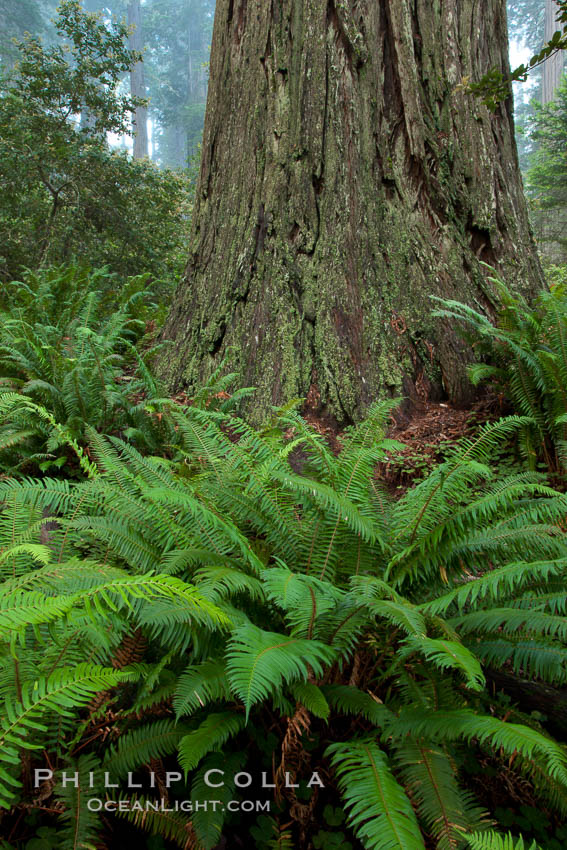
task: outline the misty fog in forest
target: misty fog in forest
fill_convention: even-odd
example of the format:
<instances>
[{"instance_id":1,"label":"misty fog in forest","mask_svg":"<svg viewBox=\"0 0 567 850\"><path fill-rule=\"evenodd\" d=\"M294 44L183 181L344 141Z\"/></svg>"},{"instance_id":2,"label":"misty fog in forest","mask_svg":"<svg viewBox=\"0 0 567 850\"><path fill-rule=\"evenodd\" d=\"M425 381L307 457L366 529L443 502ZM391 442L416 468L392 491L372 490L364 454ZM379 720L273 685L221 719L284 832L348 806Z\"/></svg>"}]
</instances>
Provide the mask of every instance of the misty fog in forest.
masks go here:
<instances>
[{"instance_id":1,"label":"misty fog in forest","mask_svg":"<svg viewBox=\"0 0 567 850\"><path fill-rule=\"evenodd\" d=\"M132 46L141 47L144 54L142 79L139 74L123 84L133 86L133 93L148 98L147 122L148 132L147 150L141 150L160 166L174 168L194 167L198 155L205 114L208 77L208 64L216 0L113 0L104 4L94 0L84 0L83 6L87 11L96 12L109 19L113 16L127 20L136 31ZM0 0L0 67L10 67L14 59L14 39L20 39L26 31L48 42L55 37L53 21L58 0ZM543 0L508 0L508 17L512 65L527 59L543 44L546 31L553 30L555 24L545 19L553 5ZM522 168L527 167L527 160L531 147L523 131L532 99L546 99L542 90L543 73L534 73L528 85L516 85L516 121L519 129L518 143ZM112 144L132 148L132 138L111 139ZM562 63L563 57L558 55L557 60Z\"/></svg>"}]
</instances>

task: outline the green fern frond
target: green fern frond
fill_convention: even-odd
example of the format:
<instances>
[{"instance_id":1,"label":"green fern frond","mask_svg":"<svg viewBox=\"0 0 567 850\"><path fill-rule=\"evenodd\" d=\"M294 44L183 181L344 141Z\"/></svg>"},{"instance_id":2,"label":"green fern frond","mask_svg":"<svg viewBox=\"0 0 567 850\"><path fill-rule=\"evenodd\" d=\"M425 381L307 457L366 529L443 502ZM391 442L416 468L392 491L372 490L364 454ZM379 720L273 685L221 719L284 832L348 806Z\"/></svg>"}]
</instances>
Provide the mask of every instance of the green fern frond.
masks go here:
<instances>
[{"instance_id":1,"label":"green fern frond","mask_svg":"<svg viewBox=\"0 0 567 850\"><path fill-rule=\"evenodd\" d=\"M298 636L312 637L316 628L318 619L336 607L343 597L341 591L328 581L323 581L311 576L293 572L282 567L265 570L262 576L262 581L267 597L278 607L286 613L286 618L292 628L292 633Z\"/></svg>"},{"instance_id":2,"label":"green fern frond","mask_svg":"<svg viewBox=\"0 0 567 850\"><path fill-rule=\"evenodd\" d=\"M365 516L361 513L353 502L335 491L332 487L312 479L306 479L292 473L279 472L274 470L271 474L273 478L278 481L287 489L295 494L300 494L307 500L323 510L328 517L345 524L357 535L361 536L364 541L381 543L375 525Z\"/></svg>"},{"instance_id":3,"label":"green fern frond","mask_svg":"<svg viewBox=\"0 0 567 850\"><path fill-rule=\"evenodd\" d=\"M172 842L181 850L197 850L197 841L192 822L176 812L168 811L169 807L163 805L162 800L134 796L122 797L125 804L124 808L119 805L120 799L114 812L115 816L127 820L139 829Z\"/></svg>"},{"instance_id":4,"label":"green fern frond","mask_svg":"<svg viewBox=\"0 0 567 850\"><path fill-rule=\"evenodd\" d=\"M488 744L495 749L502 748L503 752L511 756L516 753L522 757L529 766L530 760L541 767L549 777L565 786L567 785L567 757L562 747L535 729L517 723L507 723L497 718L479 714L467 709L451 711L439 710L426 716L422 712L404 708L398 719L386 728L396 737L408 734L415 736L426 736L437 742L441 741L470 740L476 738L481 745Z\"/></svg>"},{"instance_id":5,"label":"green fern frond","mask_svg":"<svg viewBox=\"0 0 567 850\"><path fill-rule=\"evenodd\" d=\"M533 610L525 610L514 608L506 608L496 607L486 611L473 611L455 618L450 619L449 623L462 634L478 633L488 635L495 632L499 632L504 635L523 633L524 635L534 634L554 636L565 641L567 637L567 623L564 617Z\"/></svg>"},{"instance_id":6,"label":"green fern frond","mask_svg":"<svg viewBox=\"0 0 567 850\"><path fill-rule=\"evenodd\" d=\"M38 625L63 617L73 608L74 602L72 598L64 599L47 597L39 592L28 593L20 592L6 597L0 595L0 638L5 640L11 636L20 635L23 639L23 633L28 625Z\"/></svg>"},{"instance_id":7,"label":"green fern frond","mask_svg":"<svg viewBox=\"0 0 567 850\"><path fill-rule=\"evenodd\" d=\"M220 842L229 802L234 798L235 787L234 778L237 773L242 770L245 760L245 753L239 752L227 755L227 753L212 753L205 757L199 769L195 772L191 787L191 799L197 803L192 816L192 824L201 847L205 850L212 850ZM212 792L210 785L204 780L209 771L208 782L214 782L214 796L220 805L203 805L206 801L210 801Z\"/></svg>"},{"instance_id":8,"label":"green fern frond","mask_svg":"<svg viewBox=\"0 0 567 850\"><path fill-rule=\"evenodd\" d=\"M366 740L354 740L347 743L334 744L328 747L324 755L330 759L338 778L338 783L348 814L348 822L366 850L425 850L425 846L413 808L403 789L395 779L386 754L370 739Z\"/></svg>"},{"instance_id":9,"label":"green fern frond","mask_svg":"<svg viewBox=\"0 0 567 850\"><path fill-rule=\"evenodd\" d=\"M4 551L0 553L0 565L9 559L24 554L28 555L32 560L42 565L46 565L50 562L52 554L51 550L46 546L38 544L26 543L21 543L8 548Z\"/></svg>"},{"instance_id":10,"label":"green fern frond","mask_svg":"<svg viewBox=\"0 0 567 850\"><path fill-rule=\"evenodd\" d=\"M401 629L409 635L413 635L417 637L425 637L427 630L425 619L421 613L410 603L404 600L400 602L386 599L387 600L372 600L369 604L368 608L376 617L385 619L393 625Z\"/></svg>"},{"instance_id":11,"label":"green fern frond","mask_svg":"<svg viewBox=\"0 0 567 850\"><path fill-rule=\"evenodd\" d=\"M559 575L563 575L567 569L567 557L551 561L515 562L494 569L475 579L468 581L436 599L421 604L417 607L425 614L445 614L453 604L461 611L466 605L474 606L487 599L496 602L500 599L518 593L533 581L544 581Z\"/></svg>"},{"instance_id":12,"label":"green fern frond","mask_svg":"<svg viewBox=\"0 0 567 850\"><path fill-rule=\"evenodd\" d=\"M186 774L195 768L206 754L214 750L218 750L231 738L238 734L244 727L245 721L243 716L234 712L210 713L199 727L182 738L179 744L179 761Z\"/></svg>"},{"instance_id":13,"label":"green fern frond","mask_svg":"<svg viewBox=\"0 0 567 850\"><path fill-rule=\"evenodd\" d=\"M563 643L552 641L525 640L521 635L506 638L480 638L474 639L474 651L483 664L495 668L510 668L519 676L531 676L536 677L550 684L567 682L567 649Z\"/></svg>"},{"instance_id":14,"label":"green fern frond","mask_svg":"<svg viewBox=\"0 0 567 850\"><path fill-rule=\"evenodd\" d=\"M315 716L324 720L328 720L330 712L330 708L321 688L314 684L309 682L296 682L290 686L290 691L296 701L303 705L307 710Z\"/></svg>"},{"instance_id":15,"label":"green fern frond","mask_svg":"<svg viewBox=\"0 0 567 850\"><path fill-rule=\"evenodd\" d=\"M17 787L21 784L11 776L3 765L17 765L19 761L19 751L23 749L37 749L42 744L28 736L31 730L45 731L45 716L51 713L69 717L74 709L84 706L96 694L135 679L134 673L104 668L85 663L73 668L62 668L55 671L49 677L23 683L21 701L7 700L4 705L5 716L0 719L0 806L10 808L9 800L15 795L8 785Z\"/></svg>"},{"instance_id":16,"label":"green fern frond","mask_svg":"<svg viewBox=\"0 0 567 850\"><path fill-rule=\"evenodd\" d=\"M253 600L259 602L264 600L265 596L261 582L256 578L247 574L240 569L224 564L203 566L196 571L193 577L193 581L202 595L213 602L227 597L232 597L240 593L247 595Z\"/></svg>"},{"instance_id":17,"label":"green fern frond","mask_svg":"<svg viewBox=\"0 0 567 850\"><path fill-rule=\"evenodd\" d=\"M95 845L98 839L100 827L100 815L87 806L88 797L101 793L103 788L102 773L99 761L92 755L82 755L74 762L65 765L67 773L73 774L73 781L57 785L54 791L55 797L63 807L59 818L62 828L58 830L57 836L58 846L63 850L77 850Z\"/></svg>"},{"instance_id":18,"label":"green fern frond","mask_svg":"<svg viewBox=\"0 0 567 850\"><path fill-rule=\"evenodd\" d=\"M180 741L186 733L186 727L179 725L173 720L166 718L142 726L124 733L120 736L117 743L109 748L105 756L103 767L113 777L118 778L124 776L129 772L149 764L154 760L160 759L176 751Z\"/></svg>"},{"instance_id":19,"label":"green fern frond","mask_svg":"<svg viewBox=\"0 0 567 850\"><path fill-rule=\"evenodd\" d=\"M23 630L26 625L37 625L63 616L79 606L83 606L88 616L94 620L98 617L105 617L108 612L118 611L123 605L133 612L133 601L160 599L175 600L176 605L184 607L188 618L198 623L203 623L216 627L227 627L229 620L222 611L199 594L195 588L172 576L134 576L122 575L106 582L99 583L66 597L49 598L36 591L28 593L20 590L8 596L1 595L4 587L0 585L0 636Z\"/></svg>"},{"instance_id":20,"label":"green fern frond","mask_svg":"<svg viewBox=\"0 0 567 850\"><path fill-rule=\"evenodd\" d=\"M177 718L191 714L210 703L228 699L230 695L228 683L224 664L219 661L210 660L197 665L191 666L179 677L176 688L173 703Z\"/></svg>"},{"instance_id":21,"label":"green fern frond","mask_svg":"<svg viewBox=\"0 0 567 850\"><path fill-rule=\"evenodd\" d=\"M404 784L417 806L419 816L429 832L435 836L436 846L440 850L458 850L462 845L463 837L472 830L479 829L488 822L488 815L474 802L474 798L459 786L456 766L442 747L434 747L421 740L408 740L396 752L396 763L400 769Z\"/></svg>"},{"instance_id":22,"label":"green fern frond","mask_svg":"<svg viewBox=\"0 0 567 850\"><path fill-rule=\"evenodd\" d=\"M315 676L321 676L325 668L336 660L336 652L318 641L289 637L285 635L265 632L250 623L237 628L232 635L227 648L227 673L232 690L244 703L247 720L252 705L264 699L284 682L291 683L299 680L306 681L311 670Z\"/></svg>"},{"instance_id":23,"label":"green fern frond","mask_svg":"<svg viewBox=\"0 0 567 850\"><path fill-rule=\"evenodd\" d=\"M467 686L473 690L479 691L484 688L485 680L480 663L473 653L463 645L454 641L430 638L422 636L409 635L403 642L403 648L400 654L403 658L415 652L419 653L441 670L454 669L460 672L465 677Z\"/></svg>"},{"instance_id":24,"label":"green fern frond","mask_svg":"<svg viewBox=\"0 0 567 850\"><path fill-rule=\"evenodd\" d=\"M373 697L370 693L366 693L353 686L334 684L321 686L321 691L332 708L339 713L357 717L363 717L375 726L381 728L393 721L393 716L390 710L378 699Z\"/></svg>"},{"instance_id":25,"label":"green fern frond","mask_svg":"<svg viewBox=\"0 0 567 850\"><path fill-rule=\"evenodd\" d=\"M477 833L467 836L468 846L471 850L542 850L535 840L531 843L527 844L522 837L515 837L510 834L505 835L501 835L493 831Z\"/></svg>"}]
</instances>

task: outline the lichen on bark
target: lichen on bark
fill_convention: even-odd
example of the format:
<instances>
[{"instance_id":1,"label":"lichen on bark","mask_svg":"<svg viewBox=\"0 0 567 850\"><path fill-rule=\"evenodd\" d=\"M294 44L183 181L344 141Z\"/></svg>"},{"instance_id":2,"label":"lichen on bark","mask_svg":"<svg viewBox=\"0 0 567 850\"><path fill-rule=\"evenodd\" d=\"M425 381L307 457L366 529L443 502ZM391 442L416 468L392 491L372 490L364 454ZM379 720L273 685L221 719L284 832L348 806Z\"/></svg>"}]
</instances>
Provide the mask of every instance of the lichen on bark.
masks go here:
<instances>
[{"instance_id":1,"label":"lichen on bark","mask_svg":"<svg viewBox=\"0 0 567 850\"><path fill-rule=\"evenodd\" d=\"M229 346L236 350L241 383L258 386L253 416L258 419L271 405L316 389L321 407L341 421L357 420L379 395L442 396L464 403L471 392L464 371L471 354L450 325L431 318L430 294L457 298L490 310L492 290L482 261L496 265L512 286L528 294L542 282L529 228L515 148L510 104L495 114L457 88L462 77L482 75L489 67L507 68L506 0L301 0L218 0L212 45L209 94L188 267L177 293L164 333L174 341L162 363L171 387L194 387L214 369Z\"/></svg>"}]
</instances>

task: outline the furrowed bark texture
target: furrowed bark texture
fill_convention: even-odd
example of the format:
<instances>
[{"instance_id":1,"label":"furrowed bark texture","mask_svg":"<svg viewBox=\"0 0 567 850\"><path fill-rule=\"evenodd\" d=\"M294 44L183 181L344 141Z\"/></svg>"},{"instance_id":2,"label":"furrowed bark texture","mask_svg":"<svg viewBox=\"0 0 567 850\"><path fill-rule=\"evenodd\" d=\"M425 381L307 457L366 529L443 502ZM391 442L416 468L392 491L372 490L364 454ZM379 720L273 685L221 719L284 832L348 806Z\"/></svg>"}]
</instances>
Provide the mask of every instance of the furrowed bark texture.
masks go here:
<instances>
[{"instance_id":1,"label":"furrowed bark texture","mask_svg":"<svg viewBox=\"0 0 567 850\"><path fill-rule=\"evenodd\" d=\"M430 294L457 298L490 310L492 289L481 261L497 265L512 285L527 293L542 284L523 199L509 105L493 116L474 98L454 90L464 76L479 77L492 66L507 70L506 0L229 0L217 0L202 159L196 197L189 263L163 334L175 341L162 365L171 387L194 387L215 367L229 346L236 349L242 384L259 387L254 403L258 417L273 404L310 392L321 408L343 422L358 419L376 397L391 395L445 397L464 404L471 390L464 374L469 352L448 324L432 318Z\"/></svg>"}]
</instances>

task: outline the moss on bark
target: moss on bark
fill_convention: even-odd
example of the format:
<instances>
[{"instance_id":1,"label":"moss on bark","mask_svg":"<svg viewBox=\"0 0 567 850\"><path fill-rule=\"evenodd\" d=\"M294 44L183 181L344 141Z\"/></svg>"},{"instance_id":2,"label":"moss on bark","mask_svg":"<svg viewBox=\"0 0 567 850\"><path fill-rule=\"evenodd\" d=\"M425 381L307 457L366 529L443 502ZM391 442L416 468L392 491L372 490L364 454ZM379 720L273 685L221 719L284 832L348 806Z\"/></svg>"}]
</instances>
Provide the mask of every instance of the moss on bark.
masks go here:
<instances>
[{"instance_id":1,"label":"moss on bark","mask_svg":"<svg viewBox=\"0 0 567 850\"><path fill-rule=\"evenodd\" d=\"M259 387L254 402L256 419L271 405L317 388L323 408L342 421L357 420L379 394L442 395L466 403L470 390L464 371L470 354L449 325L431 319L430 295L455 297L490 310L491 290L482 261L496 265L512 286L528 294L542 283L525 210L509 105L493 116L480 103L456 89L463 76L478 77L491 67L507 68L505 0L330 0L218 0L212 45L210 87L188 267L166 326L165 336L175 340L162 367L172 387L197 385L218 363L228 345L236 349L242 383Z\"/></svg>"}]
</instances>

